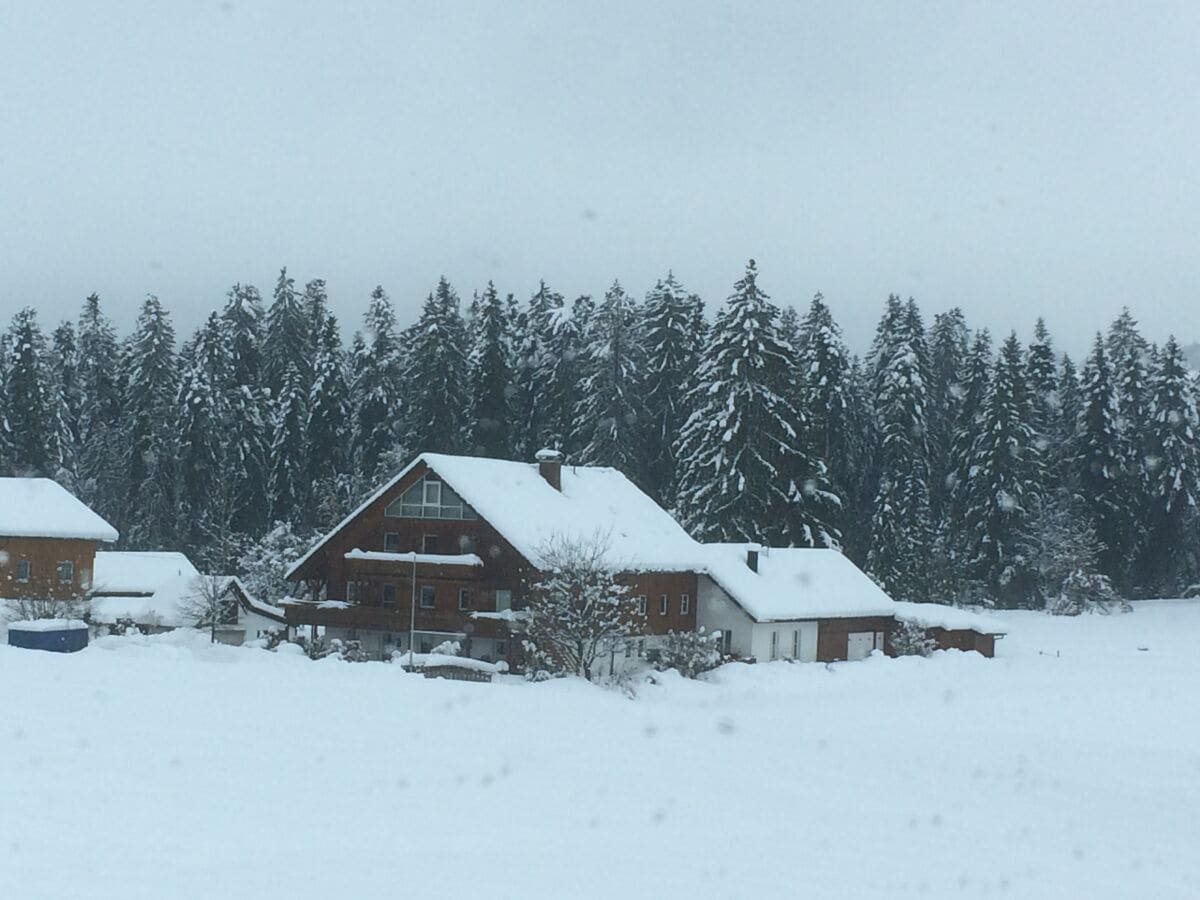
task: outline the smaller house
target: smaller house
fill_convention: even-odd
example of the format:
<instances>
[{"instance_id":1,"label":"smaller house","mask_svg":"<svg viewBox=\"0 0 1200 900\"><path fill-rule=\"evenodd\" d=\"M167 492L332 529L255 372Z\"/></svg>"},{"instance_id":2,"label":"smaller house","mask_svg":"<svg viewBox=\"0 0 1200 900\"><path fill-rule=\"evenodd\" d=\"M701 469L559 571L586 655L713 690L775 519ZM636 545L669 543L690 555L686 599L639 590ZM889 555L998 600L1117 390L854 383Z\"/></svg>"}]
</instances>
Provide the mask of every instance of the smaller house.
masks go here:
<instances>
[{"instance_id":1,"label":"smaller house","mask_svg":"<svg viewBox=\"0 0 1200 900\"><path fill-rule=\"evenodd\" d=\"M181 552L107 552L96 555L96 588L90 605L89 620L98 632L109 633L134 629L144 634L156 634L180 628L204 627L200 609L211 591L217 591L221 610L215 636L223 643L236 645L267 636L268 632L287 630L283 611L252 596L236 576L203 576ZM214 583L206 583L207 578L215 578Z\"/></svg>"},{"instance_id":2,"label":"smaller house","mask_svg":"<svg viewBox=\"0 0 1200 900\"><path fill-rule=\"evenodd\" d=\"M895 615L898 622L910 622L924 629L926 633L935 643L937 649L955 649L965 651L975 651L988 658L994 657L996 640L1004 638L1006 626L998 620L966 610L941 604L895 601Z\"/></svg>"},{"instance_id":3,"label":"smaller house","mask_svg":"<svg viewBox=\"0 0 1200 900\"><path fill-rule=\"evenodd\" d=\"M115 542L120 535L113 527L59 484L47 478L0 478L0 598L36 601L68 601L84 597L92 588L94 560L98 544Z\"/></svg>"},{"instance_id":4,"label":"smaller house","mask_svg":"<svg viewBox=\"0 0 1200 900\"><path fill-rule=\"evenodd\" d=\"M799 661L858 660L886 647L888 634L894 625L895 602L848 558L835 549L765 548L755 544L716 543L702 545L705 577L699 583L699 624L710 632L721 631L724 653L764 661L787 659Z\"/></svg>"}]
</instances>

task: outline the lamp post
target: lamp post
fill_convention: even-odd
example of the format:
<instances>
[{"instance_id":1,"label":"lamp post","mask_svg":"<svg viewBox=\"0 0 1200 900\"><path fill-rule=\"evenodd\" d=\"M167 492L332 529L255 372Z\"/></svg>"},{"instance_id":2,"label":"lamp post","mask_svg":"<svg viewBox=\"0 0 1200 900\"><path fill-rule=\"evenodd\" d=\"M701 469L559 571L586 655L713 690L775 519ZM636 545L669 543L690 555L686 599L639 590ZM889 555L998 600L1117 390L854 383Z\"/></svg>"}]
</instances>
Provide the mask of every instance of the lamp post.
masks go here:
<instances>
[{"instance_id":1,"label":"lamp post","mask_svg":"<svg viewBox=\"0 0 1200 900\"><path fill-rule=\"evenodd\" d=\"M413 671L414 657L415 615L417 596L417 553L414 551L409 554L412 562L412 573L410 607L410 619L409 642L410 649L409 656L409 670Z\"/></svg>"}]
</instances>

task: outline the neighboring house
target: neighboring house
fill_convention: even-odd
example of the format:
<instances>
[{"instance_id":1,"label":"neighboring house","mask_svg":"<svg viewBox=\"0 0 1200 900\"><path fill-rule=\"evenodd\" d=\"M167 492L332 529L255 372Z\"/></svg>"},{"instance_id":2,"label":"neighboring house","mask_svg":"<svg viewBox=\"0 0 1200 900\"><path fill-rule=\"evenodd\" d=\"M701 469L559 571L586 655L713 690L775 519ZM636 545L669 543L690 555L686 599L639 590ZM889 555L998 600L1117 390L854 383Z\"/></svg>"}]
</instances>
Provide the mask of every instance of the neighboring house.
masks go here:
<instances>
[{"instance_id":1,"label":"neighboring house","mask_svg":"<svg viewBox=\"0 0 1200 900\"><path fill-rule=\"evenodd\" d=\"M84 597L92 589L94 560L98 544L116 542L119 532L55 481L42 478L0 478L0 599L69 600Z\"/></svg>"},{"instance_id":2,"label":"neighboring house","mask_svg":"<svg viewBox=\"0 0 1200 900\"><path fill-rule=\"evenodd\" d=\"M90 606L89 620L99 633L134 630L146 634L157 634L180 628L209 628L200 609L214 590L219 608L216 636L220 642L235 645L266 636L268 631L285 631L286 627L283 611L251 596L239 579L233 576L203 576L181 554L158 554L182 557L188 571L158 579L156 588L149 594L124 594L94 597ZM167 566L161 561L149 560L144 573L155 571L161 575ZM121 567L136 568L131 560L119 560ZM136 557L141 554L113 554Z\"/></svg>"},{"instance_id":3,"label":"neighboring house","mask_svg":"<svg viewBox=\"0 0 1200 900\"><path fill-rule=\"evenodd\" d=\"M702 556L706 574L700 581L700 621L709 631L720 630L725 653L758 660L791 659L799 661L855 660L867 657L874 650L884 650L888 634L894 626L894 602L879 586L836 549L764 548L754 544L706 544Z\"/></svg>"},{"instance_id":4,"label":"neighboring house","mask_svg":"<svg viewBox=\"0 0 1200 900\"><path fill-rule=\"evenodd\" d=\"M307 585L310 601L290 601L284 607L289 625L333 638L360 640L366 652L379 656L408 649L411 613L415 652L426 653L447 639L461 643L465 656L518 663L516 618L529 585L537 580L546 547L557 538L598 539L607 543L608 558L645 613L644 631L630 645L639 654L653 652L667 631L720 630L728 653L742 658L816 660L856 659L887 648L888 634L896 623L895 603L847 558L834 550L766 549L748 544L699 544L665 511L614 468L563 466L560 455L544 452L532 463L427 453L419 456L323 538L289 569L288 579Z\"/></svg>"},{"instance_id":5,"label":"neighboring house","mask_svg":"<svg viewBox=\"0 0 1200 900\"><path fill-rule=\"evenodd\" d=\"M171 551L101 551L96 554L93 578L92 597L147 597L152 595L164 584L173 578L186 575L196 576L200 573L184 553Z\"/></svg>"}]
</instances>

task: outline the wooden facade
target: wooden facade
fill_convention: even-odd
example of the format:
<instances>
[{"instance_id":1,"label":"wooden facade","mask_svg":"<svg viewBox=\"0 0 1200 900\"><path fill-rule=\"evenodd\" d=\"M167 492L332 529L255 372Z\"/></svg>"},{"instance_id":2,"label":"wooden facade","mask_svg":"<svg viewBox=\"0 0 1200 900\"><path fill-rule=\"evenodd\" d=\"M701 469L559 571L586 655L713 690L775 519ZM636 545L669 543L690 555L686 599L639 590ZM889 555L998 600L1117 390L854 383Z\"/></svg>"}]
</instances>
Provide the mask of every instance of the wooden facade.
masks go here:
<instances>
[{"instance_id":1,"label":"wooden facade","mask_svg":"<svg viewBox=\"0 0 1200 900\"><path fill-rule=\"evenodd\" d=\"M827 618L818 620L818 634L817 661L828 662L848 659L849 634L865 632L882 633L886 637L895 626L895 618L890 616L839 618Z\"/></svg>"},{"instance_id":2,"label":"wooden facade","mask_svg":"<svg viewBox=\"0 0 1200 900\"><path fill-rule=\"evenodd\" d=\"M13 599L66 600L83 597L90 590L97 542L93 540L31 537L0 537L0 597Z\"/></svg>"},{"instance_id":3,"label":"wooden facade","mask_svg":"<svg viewBox=\"0 0 1200 900\"><path fill-rule=\"evenodd\" d=\"M408 633L415 592L415 631L505 640L509 635L508 624L501 620L475 617L474 613L494 613L507 608L520 609L538 572L500 533L484 518L429 518L389 515L387 509L432 471L422 461L328 537L292 574L293 580L306 582L311 596L335 602L292 604L285 607L289 626L311 626L401 634ZM645 597L645 635L696 629L697 573L685 572L628 572L619 576L633 598ZM355 552L452 556L474 554L483 565L472 565L461 561L417 562L412 561L399 559L355 558Z\"/></svg>"},{"instance_id":4,"label":"wooden facade","mask_svg":"<svg viewBox=\"0 0 1200 900\"><path fill-rule=\"evenodd\" d=\"M926 633L936 644L936 648L940 650L955 649L965 651L975 651L988 658L994 658L996 635L976 631L968 629L949 629L938 627L925 628Z\"/></svg>"}]
</instances>

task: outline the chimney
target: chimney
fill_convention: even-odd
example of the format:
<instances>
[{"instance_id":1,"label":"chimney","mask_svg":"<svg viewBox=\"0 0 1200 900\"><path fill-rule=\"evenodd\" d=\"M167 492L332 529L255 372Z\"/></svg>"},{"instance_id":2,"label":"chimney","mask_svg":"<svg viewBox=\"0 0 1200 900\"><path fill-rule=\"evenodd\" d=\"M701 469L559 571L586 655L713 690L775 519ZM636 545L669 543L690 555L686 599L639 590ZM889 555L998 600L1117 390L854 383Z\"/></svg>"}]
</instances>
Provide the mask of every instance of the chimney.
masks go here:
<instances>
[{"instance_id":1,"label":"chimney","mask_svg":"<svg viewBox=\"0 0 1200 900\"><path fill-rule=\"evenodd\" d=\"M758 572L759 568L759 558L761 547L757 544L751 544L747 546L746 557L746 561L749 568L754 572Z\"/></svg>"},{"instance_id":2,"label":"chimney","mask_svg":"<svg viewBox=\"0 0 1200 900\"><path fill-rule=\"evenodd\" d=\"M564 455L559 451L545 448L535 453L535 458L538 463L539 473L555 490L561 491L561 469Z\"/></svg>"}]
</instances>

